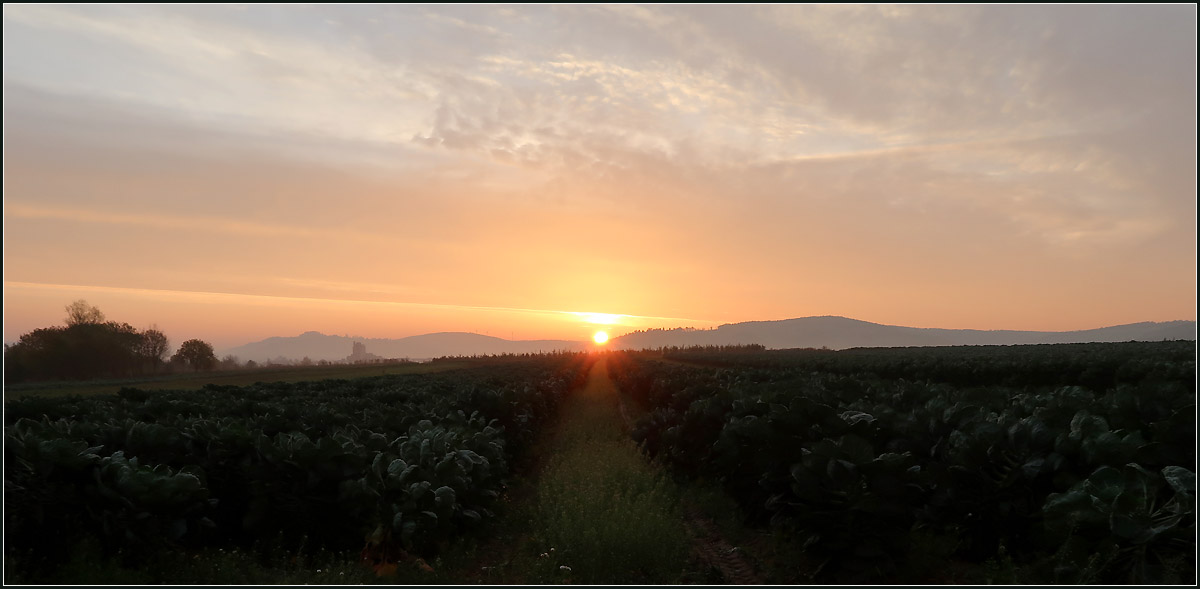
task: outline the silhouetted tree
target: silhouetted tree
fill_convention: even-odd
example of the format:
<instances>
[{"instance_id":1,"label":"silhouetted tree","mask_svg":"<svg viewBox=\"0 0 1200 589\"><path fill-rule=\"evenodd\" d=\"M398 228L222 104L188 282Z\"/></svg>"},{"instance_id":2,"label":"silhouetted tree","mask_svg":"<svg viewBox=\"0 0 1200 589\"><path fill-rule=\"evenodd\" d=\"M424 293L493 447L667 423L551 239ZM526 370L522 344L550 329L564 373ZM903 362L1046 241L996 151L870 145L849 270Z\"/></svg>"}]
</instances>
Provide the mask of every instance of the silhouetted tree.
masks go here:
<instances>
[{"instance_id":1,"label":"silhouetted tree","mask_svg":"<svg viewBox=\"0 0 1200 589\"><path fill-rule=\"evenodd\" d=\"M138 352L143 339L137 329L126 323L108 322L106 323L80 323L66 327L68 356L64 365L68 370L67 377L83 379L101 376L128 376L138 372L140 365L140 356Z\"/></svg>"},{"instance_id":2,"label":"silhouetted tree","mask_svg":"<svg viewBox=\"0 0 1200 589\"><path fill-rule=\"evenodd\" d=\"M156 372L161 364L164 360L169 347L169 342L166 336L160 331L156 327L152 327L141 333L141 341L137 351L142 361L150 365L152 372Z\"/></svg>"},{"instance_id":3,"label":"silhouetted tree","mask_svg":"<svg viewBox=\"0 0 1200 589\"><path fill-rule=\"evenodd\" d=\"M185 364L196 370L210 370L218 363L212 346L206 342L198 339L186 340L181 346L179 350L172 356L171 362Z\"/></svg>"},{"instance_id":4,"label":"silhouetted tree","mask_svg":"<svg viewBox=\"0 0 1200 589\"><path fill-rule=\"evenodd\" d=\"M223 370L228 370L237 369L241 367L240 359L236 355L228 354L222 358L219 363L219 367Z\"/></svg>"},{"instance_id":5,"label":"silhouetted tree","mask_svg":"<svg viewBox=\"0 0 1200 589\"><path fill-rule=\"evenodd\" d=\"M75 301L65 307L67 314L66 322L67 326L71 326L83 324L99 324L104 322L105 318L104 314L96 307L88 304L86 300L81 299Z\"/></svg>"},{"instance_id":6,"label":"silhouetted tree","mask_svg":"<svg viewBox=\"0 0 1200 589\"><path fill-rule=\"evenodd\" d=\"M131 325L113 322L103 323L77 322L65 327L41 328L21 336L16 344L8 347L5 352L5 383L13 383L28 380L67 379L84 379L105 376L127 376L139 371L141 359L139 349L142 343L142 335Z\"/></svg>"},{"instance_id":7,"label":"silhouetted tree","mask_svg":"<svg viewBox=\"0 0 1200 589\"><path fill-rule=\"evenodd\" d=\"M22 335L16 344L5 348L4 378L5 384L27 380L59 377L58 366L67 355L65 338L63 336L66 328L58 327L37 329Z\"/></svg>"}]
</instances>

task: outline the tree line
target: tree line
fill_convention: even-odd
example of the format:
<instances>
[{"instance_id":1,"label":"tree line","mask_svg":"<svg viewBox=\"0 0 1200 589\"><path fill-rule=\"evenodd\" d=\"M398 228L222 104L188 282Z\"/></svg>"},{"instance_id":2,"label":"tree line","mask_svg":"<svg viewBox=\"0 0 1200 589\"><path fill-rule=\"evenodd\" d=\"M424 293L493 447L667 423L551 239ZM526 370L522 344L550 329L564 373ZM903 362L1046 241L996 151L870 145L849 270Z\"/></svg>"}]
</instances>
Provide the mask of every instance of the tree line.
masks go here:
<instances>
[{"instance_id":1,"label":"tree line","mask_svg":"<svg viewBox=\"0 0 1200 589\"><path fill-rule=\"evenodd\" d=\"M16 344L4 346L4 381L6 385L20 382L46 380L78 380L107 377L116 378L158 373L185 367L194 370L210 370L218 364L212 345L198 339L187 340L168 360L169 341L165 334L153 326L141 331L126 323L106 320L105 314L84 300L78 300L66 306L66 325L38 329L22 335Z\"/></svg>"}]
</instances>

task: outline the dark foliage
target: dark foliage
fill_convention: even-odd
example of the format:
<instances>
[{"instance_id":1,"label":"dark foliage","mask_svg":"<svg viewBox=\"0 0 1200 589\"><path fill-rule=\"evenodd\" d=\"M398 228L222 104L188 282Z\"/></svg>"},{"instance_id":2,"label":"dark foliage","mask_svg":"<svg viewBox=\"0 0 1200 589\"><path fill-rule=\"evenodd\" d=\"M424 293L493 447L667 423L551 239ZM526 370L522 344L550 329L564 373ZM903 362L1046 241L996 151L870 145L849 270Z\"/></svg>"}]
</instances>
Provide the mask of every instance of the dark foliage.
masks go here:
<instances>
[{"instance_id":1,"label":"dark foliage","mask_svg":"<svg viewBox=\"0 0 1200 589\"><path fill-rule=\"evenodd\" d=\"M1194 581L1195 342L1145 343L831 351L807 350L728 353L700 349L667 351L668 362L653 354L623 354L610 362L612 377L649 412L633 433L648 453L668 462L683 476L721 480L753 520L793 534L820 565L814 581L843 583L894 582L916 558L914 536L948 538L954 549L945 557L973 563L1011 559L1034 583L1110 582L1169 583Z\"/></svg>"},{"instance_id":2,"label":"dark foliage","mask_svg":"<svg viewBox=\"0 0 1200 589\"><path fill-rule=\"evenodd\" d=\"M123 323L110 322L106 323L78 323L65 327L44 328L22 335L17 343L5 348L5 383L9 384L30 380L84 379L102 377L120 377L133 375L141 370L143 358L141 353L143 337L134 327Z\"/></svg>"},{"instance_id":3,"label":"dark foliage","mask_svg":"<svg viewBox=\"0 0 1200 589\"><path fill-rule=\"evenodd\" d=\"M435 554L440 543L490 517L512 460L524 452L558 405L559 399L586 371L582 356L564 354L498 361L480 367L442 373L300 383L261 383L248 387L210 386L199 392L122 390L118 395L54 400L31 398L6 403L5 458L5 534L7 550L35 568L60 564L75 543L96 539L111 553L150 558L172 547L247 546L278 538L288 548L356 550L368 544L363 556L386 558L399 549L422 555Z\"/></svg>"}]
</instances>

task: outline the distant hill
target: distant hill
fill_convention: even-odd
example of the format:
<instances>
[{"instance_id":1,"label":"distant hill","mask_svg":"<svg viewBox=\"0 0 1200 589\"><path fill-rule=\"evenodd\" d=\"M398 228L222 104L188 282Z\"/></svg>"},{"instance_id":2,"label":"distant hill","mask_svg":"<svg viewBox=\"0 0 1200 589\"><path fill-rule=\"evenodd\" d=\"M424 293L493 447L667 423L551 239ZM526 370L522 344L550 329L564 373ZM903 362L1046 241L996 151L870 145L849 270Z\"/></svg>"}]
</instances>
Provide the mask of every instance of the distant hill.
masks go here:
<instances>
[{"instance_id":1,"label":"distant hill","mask_svg":"<svg viewBox=\"0 0 1200 589\"><path fill-rule=\"evenodd\" d=\"M419 360L448 356L516 354L586 349L586 343L561 340L537 340L515 341L471 333L452 332L428 334L396 339L359 338L324 334L312 331L293 337L274 337L221 351L218 356L233 354L243 361L252 360L260 362L281 357L297 360L307 357L313 360L342 361L352 354L354 342L365 344L366 353L385 358L404 358Z\"/></svg>"},{"instance_id":2,"label":"distant hill","mask_svg":"<svg viewBox=\"0 0 1200 589\"><path fill-rule=\"evenodd\" d=\"M919 328L885 325L834 316L824 316L771 321L756 321L722 325L716 329L700 330L682 328L636 332L610 339L609 348L634 349L702 345L760 344L768 348L827 348L985 345L1180 340L1196 340L1196 321L1147 322L1079 331L1055 332ZM560 340L535 340L515 341L471 333L453 332L428 334L396 339L379 339L329 335L311 331L292 337L274 337L222 351L217 356L233 354L243 361L252 360L259 362L278 358L341 361L351 355L355 341L364 344L368 355L419 360L448 356L516 354L591 349L589 342Z\"/></svg>"},{"instance_id":3,"label":"distant hill","mask_svg":"<svg viewBox=\"0 0 1200 589\"><path fill-rule=\"evenodd\" d=\"M885 325L835 316L821 316L772 321L757 321L723 325L711 330L678 329L635 332L614 338L609 345L619 349L637 349L675 346L757 344L773 349L796 348L817 348L844 349L858 347L886 347L1068 343L1179 340L1196 340L1196 321L1145 322L1080 331L1056 332L919 328Z\"/></svg>"}]
</instances>

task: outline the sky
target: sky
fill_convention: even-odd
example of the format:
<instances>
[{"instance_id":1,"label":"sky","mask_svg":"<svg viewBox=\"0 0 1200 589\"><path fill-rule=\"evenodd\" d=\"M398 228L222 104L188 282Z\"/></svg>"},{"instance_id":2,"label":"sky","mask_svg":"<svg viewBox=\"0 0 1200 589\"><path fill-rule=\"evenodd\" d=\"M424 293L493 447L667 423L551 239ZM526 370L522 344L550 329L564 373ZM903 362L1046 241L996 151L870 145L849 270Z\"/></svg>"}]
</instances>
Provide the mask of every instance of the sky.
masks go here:
<instances>
[{"instance_id":1,"label":"sky","mask_svg":"<svg viewBox=\"0 0 1200 589\"><path fill-rule=\"evenodd\" d=\"M367 337L399 337L439 331L469 331L512 339L586 339L602 324L612 335L652 327L710 327L724 323L828 315L917 327L1058 331L1196 318L1196 5L860 5L3 5L4 227L4 342L40 327L63 324L66 304L84 298L114 320L163 330L174 344L199 337L221 348L308 331Z\"/></svg>"}]
</instances>

